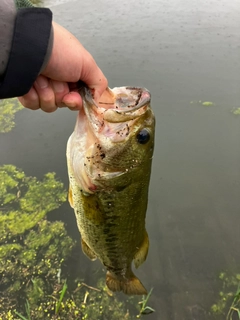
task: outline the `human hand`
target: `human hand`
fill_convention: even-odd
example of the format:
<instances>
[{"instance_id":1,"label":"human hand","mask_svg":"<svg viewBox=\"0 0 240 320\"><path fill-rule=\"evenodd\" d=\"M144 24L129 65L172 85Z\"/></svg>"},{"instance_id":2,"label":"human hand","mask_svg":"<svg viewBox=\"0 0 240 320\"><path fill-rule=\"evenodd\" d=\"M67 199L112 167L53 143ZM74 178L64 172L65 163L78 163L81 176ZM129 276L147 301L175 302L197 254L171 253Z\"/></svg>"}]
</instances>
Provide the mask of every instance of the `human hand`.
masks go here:
<instances>
[{"instance_id":1,"label":"human hand","mask_svg":"<svg viewBox=\"0 0 240 320\"><path fill-rule=\"evenodd\" d=\"M85 49L75 37L65 29L59 25L53 22L54 38L52 52L46 67L38 77L33 86L27 94L19 98L20 102L26 107L35 110L40 108L48 113L54 111L59 107L66 106L74 110L80 109L82 105L82 100L80 96L77 92L71 91L71 87L75 85L80 80L84 82L92 89L96 100L99 98L107 86L107 80L89 52Z\"/></svg>"},{"instance_id":2,"label":"human hand","mask_svg":"<svg viewBox=\"0 0 240 320\"><path fill-rule=\"evenodd\" d=\"M22 105L32 110L36 110L40 108L44 111L50 113L54 111L58 108L64 107L68 107L72 110L79 110L82 105L82 98L77 92L71 91L67 82L52 80L42 75L39 75L33 85L33 86L27 94L21 97L17 97Z\"/></svg>"}]
</instances>

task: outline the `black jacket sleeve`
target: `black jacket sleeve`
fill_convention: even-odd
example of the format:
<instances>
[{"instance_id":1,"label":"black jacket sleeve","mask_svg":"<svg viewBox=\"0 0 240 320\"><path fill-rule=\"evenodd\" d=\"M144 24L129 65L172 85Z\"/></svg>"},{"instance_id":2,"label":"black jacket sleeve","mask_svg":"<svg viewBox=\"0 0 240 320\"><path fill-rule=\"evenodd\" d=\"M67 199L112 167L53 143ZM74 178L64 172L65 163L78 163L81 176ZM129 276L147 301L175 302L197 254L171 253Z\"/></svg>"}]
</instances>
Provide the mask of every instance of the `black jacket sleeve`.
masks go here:
<instances>
[{"instance_id":1,"label":"black jacket sleeve","mask_svg":"<svg viewBox=\"0 0 240 320\"><path fill-rule=\"evenodd\" d=\"M29 91L40 71L47 53L51 33L52 21L52 14L50 10L45 8L24 8L18 10L16 18L12 43L11 50L6 70L0 81L0 99L21 96L25 94Z\"/></svg>"}]
</instances>

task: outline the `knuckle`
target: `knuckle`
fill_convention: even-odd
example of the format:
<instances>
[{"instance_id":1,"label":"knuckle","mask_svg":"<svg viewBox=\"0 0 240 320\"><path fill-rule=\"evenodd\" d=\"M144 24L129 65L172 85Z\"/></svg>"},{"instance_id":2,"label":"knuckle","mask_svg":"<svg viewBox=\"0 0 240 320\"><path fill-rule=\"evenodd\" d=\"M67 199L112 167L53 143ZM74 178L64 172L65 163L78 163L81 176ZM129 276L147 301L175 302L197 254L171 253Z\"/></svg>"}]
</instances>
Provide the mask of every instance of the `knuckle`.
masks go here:
<instances>
[{"instance_id":1,"label":"knuckle","mask_svg":"<svg viewBox=\"0 0 240 320\"><path fill-rule=\"evenodd\" d=\"M41 95L40 99L41 103L48 104L53 104L54 100L55 101L53 92L49 93Z\"/></svg>"}]
</instances>

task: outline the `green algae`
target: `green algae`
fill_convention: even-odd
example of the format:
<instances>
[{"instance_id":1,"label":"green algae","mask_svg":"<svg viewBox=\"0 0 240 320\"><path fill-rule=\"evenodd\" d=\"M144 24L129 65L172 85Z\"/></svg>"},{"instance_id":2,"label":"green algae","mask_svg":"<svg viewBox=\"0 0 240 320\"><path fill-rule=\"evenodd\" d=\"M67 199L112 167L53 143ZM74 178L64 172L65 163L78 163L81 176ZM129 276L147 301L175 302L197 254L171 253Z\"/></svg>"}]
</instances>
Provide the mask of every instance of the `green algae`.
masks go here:
<instances>
[{"instance_id":1,"label":"green algae","mask_svg":"<svg viewBox=\"0 0 240 320\"><path fill-rule=\"evenodd\" d=\"M206 106L212 106L215 104L212 102L206 101L201 103L203 104L201 105Z\"/></svg>"},{"instance_id":2,"label":"green algae","mask_svg":"<svg viewBox=\"0 0 240 320\"><path fill-rule=\"evenodd\" d=\"M235 115L240 115L240 108L236 108L235 110L234 108L231 112Z\"/></svg>"},{"instance_id":3,"label":"green algae","mask_svg":"<svg viewBox=\"0 0 240 320\"><path fill-rule=\"evenodd\" d=\"M56 179L55 173L47 173L40 182L34 177L29 177L21 170L12 165L5 165L0 167L0 274L0 281L2 290L4 293L0 299L0 314L6 310L12 305L16 305L21 304L21 299L28 299L29 303L35 303L43 298L43 292L48 289L56 275L56 270L71 253L74 243L74 241L68 236L63 223L59 221L50 222L46 219L46 215L51 211L60 207L61 204L66 201L66 191L62 183Z\"/></svg>"},{"instance_id":4,"label":"green algae","mask_svg":"<svg viewBox=\"0 0 240 320\"><path fill-rule=\"evenodd\" d=\"M209 106L214 106L217 105L213 102L209 101L196 100L192 100L194 101L190 101L190 104L198 105L202 106L211 107Z\"/></svg>"},{"instance_id":5,"label":"green algae","mask_svg":"<svg viewBox=\"0 0 240 320\"><path fill-rule=\"evenodd\" d=\"M2 133L6 133L11 131L15 126L15 113L23 109L23 107L20 103L15 97L14 99L10 99L0 100L0 132Z\"/></svg>"}]
</instances>

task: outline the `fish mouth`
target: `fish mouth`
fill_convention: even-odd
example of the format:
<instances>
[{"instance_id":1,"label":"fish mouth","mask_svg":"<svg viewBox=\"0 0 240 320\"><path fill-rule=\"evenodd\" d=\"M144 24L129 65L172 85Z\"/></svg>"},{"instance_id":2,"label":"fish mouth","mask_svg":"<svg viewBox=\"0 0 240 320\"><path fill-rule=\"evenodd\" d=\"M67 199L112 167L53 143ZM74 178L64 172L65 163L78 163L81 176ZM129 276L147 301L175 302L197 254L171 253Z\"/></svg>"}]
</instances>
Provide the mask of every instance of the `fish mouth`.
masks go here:
<instances>
[{"instance_id":1,"label":"fish mouth","mask_svg":"<svg viewBox=\"0 0 240 320\"><path fill-rule=\"evenodd\" d=\"M136 110L144 106L149 104L151 99L151 95L149 91L145 88L135 87L126 87L126 90L129 91L130 95L134 96L137 95L137 100L136 98L135 104L127 106L132 109L130 110L132 111ZM126 110L122 110L119 112L127 112ZM121 96L119 99L121 100Z\"/></svg>"},{"instance_id":2,"label":"fish mouth","mask_svg":"<svg viewBox=\"0 0 240 320\"><path fill-rule=\"evenodd\" d=\"M138 87L120 87L112 89L107 88L105 93L101 97L97 103L94 101L95 107L102 107L108 110L110 109L118 112L119 113L128 113L137 110L150 103L151 98L150 93L147 89ZM107 102L103 101L107 98ZM110 103L109 100L113 100Z\"/></svg>"},{"instance_id":3,"label":"fish mouth","mask_svg":"<svg viewBox=\"0 0 240 320\"><path fill-rule=\"evenodd\" d=\"M99 114L103 114L103 120L110 122L117 122L128 121L129 119L133 119L137 117L142 113L146 111L144 107L147 107L150 103L151 97L150 93L146 88L136 87L119 87L111 89L107 88L102 95L97 101L94 100L93 95L90 88L83 86L78 91L87 103L87 105L94 109ZM143 108L142 112L139 113L139 109Z\"/></svg>"},{"instance_id":4,"label":"fish mouth","mask_svg":"<svg viewBox=\"0 0 240 320\"><path fill-rule=\"evenodd\" d=\"M134 130L132 130L136 122L138 122L145 114L149 110L151 97L150 93L146 88L136 87L117 87L112 89L108 88L106 89L98 100L94 99L91 89L90 89L84 85L78 89L83 101L83 107L80 120L79 118L79 127L83 119L83 113L86 117L87 121L87 125L91 130L93 135L99 139L108 139L114 142L121 142L129 138Z\"/></svg>"}]
</instances>

